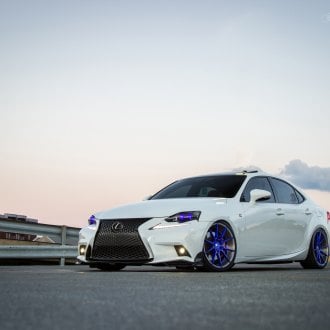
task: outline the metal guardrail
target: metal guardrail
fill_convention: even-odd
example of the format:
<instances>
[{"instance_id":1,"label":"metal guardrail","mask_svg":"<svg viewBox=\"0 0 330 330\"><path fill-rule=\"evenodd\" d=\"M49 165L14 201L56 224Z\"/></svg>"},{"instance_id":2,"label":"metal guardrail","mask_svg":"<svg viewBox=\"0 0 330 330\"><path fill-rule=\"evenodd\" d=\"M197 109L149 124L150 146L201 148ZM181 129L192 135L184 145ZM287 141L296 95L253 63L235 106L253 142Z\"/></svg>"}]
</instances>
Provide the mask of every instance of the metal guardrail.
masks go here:
<instances>
[{"instance_id":1,"label":"metal guardrail","mask_svg":"<svg viewBox=\"0 0 330 330\"><path fill-rule=\"evenodd\" d=\"M0 219L0 231L23 234L28 234L45 236L50 235L58 240L60 244L40 245L36 246L26 245L4 245L0 246L0 259L22 258L26 259L45 258L59 258L62 266L65 264L65 258L76 258L78 253L77 246L80 228L42 224L21 222L9 220L4 220ZM76 245L67 245L68 238L74 241Z\"/></svg>"}]
</instances>

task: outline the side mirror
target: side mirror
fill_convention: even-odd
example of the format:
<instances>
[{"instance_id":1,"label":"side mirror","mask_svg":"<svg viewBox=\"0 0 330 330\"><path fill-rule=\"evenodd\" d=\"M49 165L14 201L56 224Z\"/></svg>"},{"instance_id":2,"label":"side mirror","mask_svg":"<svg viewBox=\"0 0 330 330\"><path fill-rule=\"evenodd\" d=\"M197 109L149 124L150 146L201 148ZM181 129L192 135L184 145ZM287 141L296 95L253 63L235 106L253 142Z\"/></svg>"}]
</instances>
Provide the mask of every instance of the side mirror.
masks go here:
<instances>
[{"instance_id":1,"label":"side mirror","mask_svg":"<svg viewBox=\"0 0 330 330\"><path fill-rule=\"evenodd\" d=\"M256 203L257 201L266 200L270 199L271 197L271 193L269 191L258 189L253 189L250 193L250 203Z\"/></svg>"}]
</instances>

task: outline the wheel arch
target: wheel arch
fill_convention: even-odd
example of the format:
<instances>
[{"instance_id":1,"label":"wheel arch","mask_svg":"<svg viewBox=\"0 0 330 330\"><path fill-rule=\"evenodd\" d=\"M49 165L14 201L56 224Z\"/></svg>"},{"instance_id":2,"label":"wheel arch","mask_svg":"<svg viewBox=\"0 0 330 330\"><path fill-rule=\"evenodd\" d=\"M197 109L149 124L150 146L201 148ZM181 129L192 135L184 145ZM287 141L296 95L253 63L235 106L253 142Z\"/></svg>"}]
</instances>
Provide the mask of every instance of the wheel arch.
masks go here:
<instances>
[{"instance_id":1,"label":"wheel arch","mask_svg":"<svg viewBox=\"0 0 330 330\"><path fill-rule=\"evenodd\" d=\"M327 227L322 224L319 224L314 227L313 227L309 230L307 240L306 240L308 244L308 249L314 234L318 229L322 229L325 233L327 235L328 243L329 245L329 233Z\"/></svg>"}]
</instances>

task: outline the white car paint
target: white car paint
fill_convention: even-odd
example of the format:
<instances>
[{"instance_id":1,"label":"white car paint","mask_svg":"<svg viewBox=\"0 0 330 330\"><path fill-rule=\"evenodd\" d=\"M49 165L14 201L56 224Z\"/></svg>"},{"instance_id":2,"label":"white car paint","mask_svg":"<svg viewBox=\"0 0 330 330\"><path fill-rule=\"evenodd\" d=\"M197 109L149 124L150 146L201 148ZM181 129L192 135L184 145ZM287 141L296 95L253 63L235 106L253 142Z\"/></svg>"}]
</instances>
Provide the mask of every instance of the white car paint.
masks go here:
<instances>
[{"instance_id":1,"label":"white car paint","mask_svg":"<svg viewBox=\"0 0 330 330\"><path fill-rule=\"evenodd\" d=\"M222 220L230 225L236 238L236 252L235 263L252 262L299 261L306 259L313 234L317 228L322 228L329 239L329 227L326 212L314 203L299 189L292 185L305 199L301 204L270 203L263 203L256 200L267 195L265 191L257 189L251 192L252 197L250 202L241 202L240 198L247 183L251 178L259 176L268 177L268 173L239 173L247 177L235 196L231 198L196 197L192 198L176 198L147 200L132 204L121 206L95 214L96 224L87 226L81 230L79 238L79 254L78 258L81 262L93 264L93 252L94 240L101 221L108 219L118 219L125 224L125 219L146 218L151 218L139 226L138 233L149 255L149 261L142 264L168 264L174 262L188 262L193 265L200 261L199 257L203 249L205 236L209 228L217 221ZM178 213L189 211L202 211L199 220L180 223L166 222L166 218ZM179 256L174 246L184 246L190 255ZM86 258L86 253L89 248L89 258ZM114 263L113 259L107 262ZM133 263L139 264L139 260Z\"/></svg>"}]
</instances>

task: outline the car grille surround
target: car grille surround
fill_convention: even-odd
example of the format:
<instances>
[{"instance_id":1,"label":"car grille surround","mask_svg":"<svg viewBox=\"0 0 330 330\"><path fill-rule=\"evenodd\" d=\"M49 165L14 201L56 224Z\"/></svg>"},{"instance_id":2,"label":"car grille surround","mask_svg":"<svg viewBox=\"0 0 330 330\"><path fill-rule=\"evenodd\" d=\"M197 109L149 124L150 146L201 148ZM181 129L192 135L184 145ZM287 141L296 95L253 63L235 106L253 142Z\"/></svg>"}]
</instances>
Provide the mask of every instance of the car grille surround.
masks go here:
<instances>
[{"instance_id":1,"label":"car grille surround","mask_svg":"<svg viewBox=\"0 0 330 330\"><path fill-rule=\"evenodd\" d=\"M91 260L109 262L138 262L149 261L151 258L138 232L138 227L150 219L151 218L133 218L129 219L111 219L101 220L95 238L91 258Z\"/></svg>"}]
</instances>

